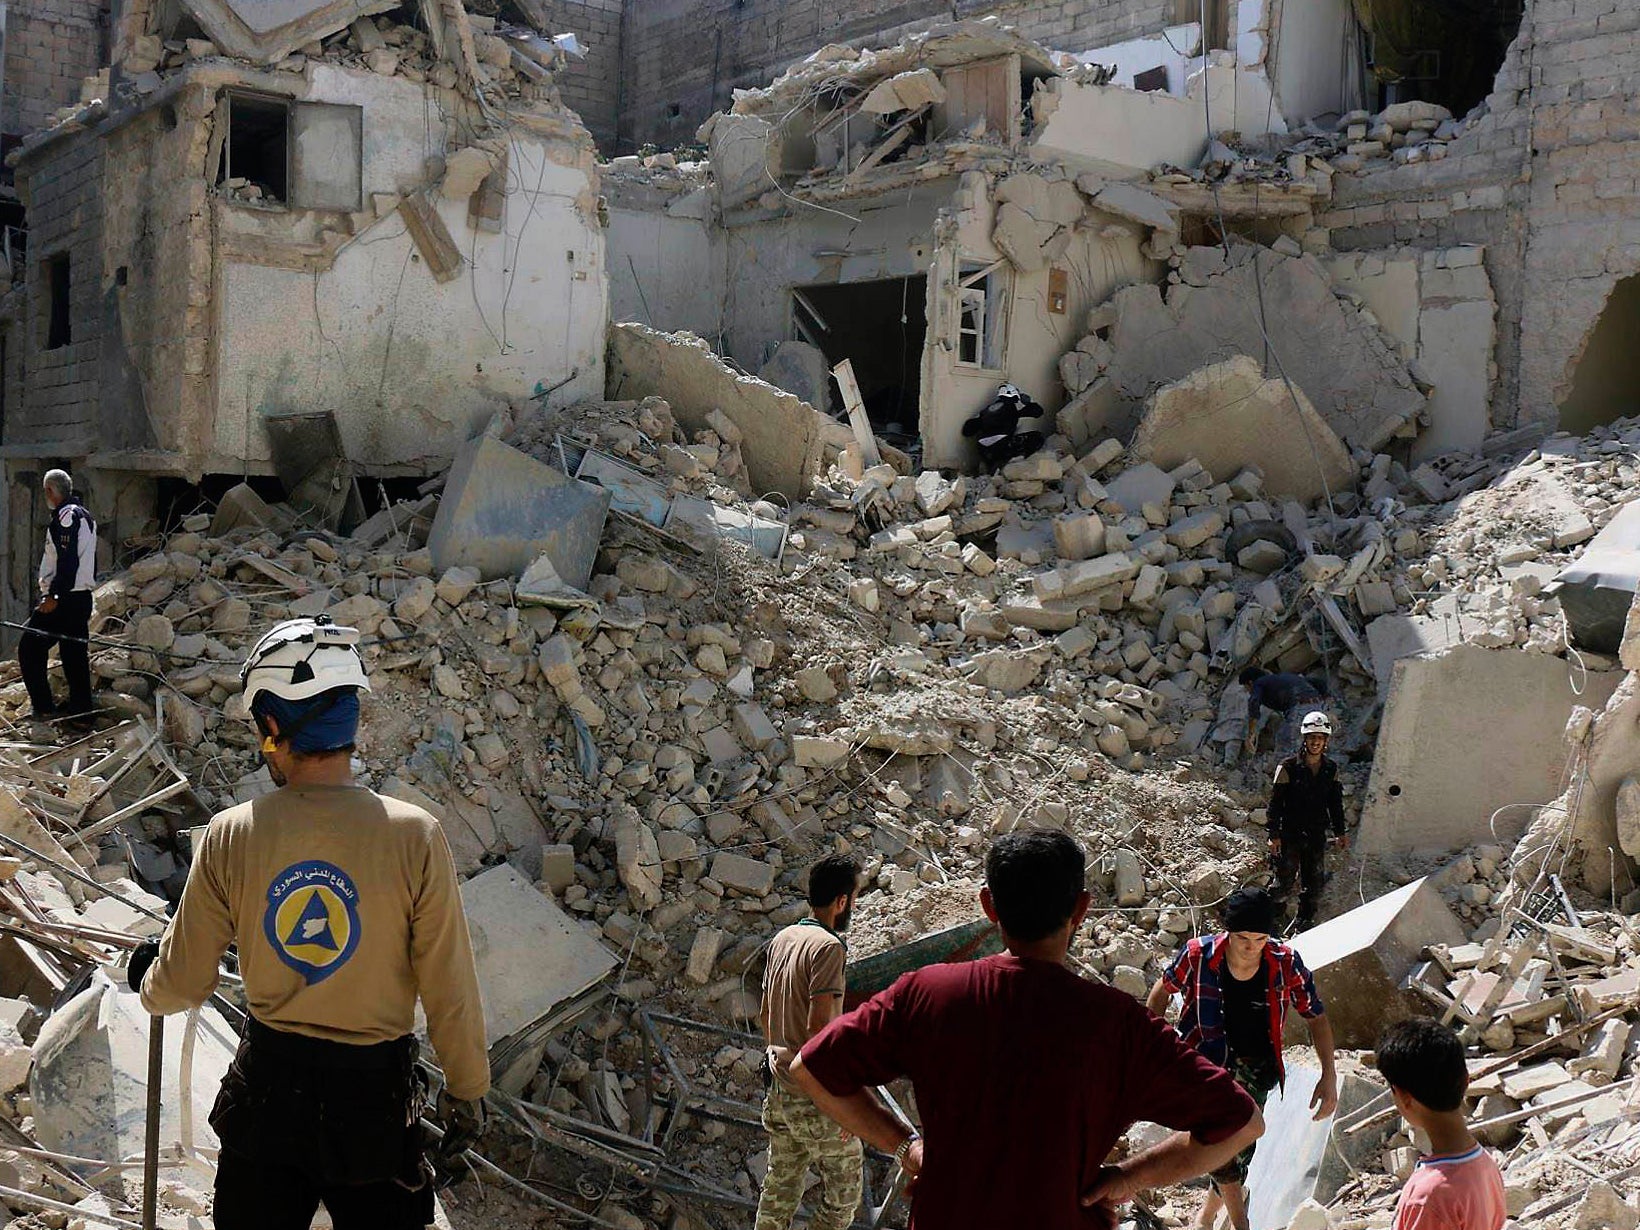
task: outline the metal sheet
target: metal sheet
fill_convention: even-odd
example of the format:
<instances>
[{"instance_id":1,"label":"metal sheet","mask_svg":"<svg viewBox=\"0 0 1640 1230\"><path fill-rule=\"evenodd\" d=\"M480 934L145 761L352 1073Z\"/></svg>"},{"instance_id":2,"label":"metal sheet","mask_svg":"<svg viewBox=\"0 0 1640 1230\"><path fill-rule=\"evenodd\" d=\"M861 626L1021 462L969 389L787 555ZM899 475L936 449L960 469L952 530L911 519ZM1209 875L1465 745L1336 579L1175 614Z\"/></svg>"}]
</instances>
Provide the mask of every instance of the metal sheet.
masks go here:
<instances>
[{"instance_id":1,"label":"metal sheet","mask_svg":"<svg viewBox=\"0 0 1640 1230\"><path fill-rule=\"evenodd\" d=\"M670 510L671 498L668 488L613 457L592 449L586 449L574 474L577 479L594 483L611 491L611 508L640 518L659 528L665 524Z\"/></svg>"},{"instance_id":2,"label":"metal sheet","mask_svg":"<svg viewBox=\"0 0 1640 1230\"><path fill-rule=\"evenodd\" d=\"M778 559L783 549L788 529L785 523L762 518L737 509L727 508L696 497L678 496L673 499L670 512L661 528L674 531L680 528L695 531L698 535L725 537L745 542L770 561Z\"/></svg>"},{"instance_id":3,"label":"metal sheet","mask_svg":"<svg viewBox=\"0 0 1640 1230\"><path fill-rule=\"evenodd\" d=\"M455 564L475 568L485 581L518 576L543 553L549 557L560 579L576 589L586 589L612 497L605 489L564 476L555 469L492 437L483 436L464 445L450 471L428 541L435 569L441 572Z\"/></svg>"}]
</instances>

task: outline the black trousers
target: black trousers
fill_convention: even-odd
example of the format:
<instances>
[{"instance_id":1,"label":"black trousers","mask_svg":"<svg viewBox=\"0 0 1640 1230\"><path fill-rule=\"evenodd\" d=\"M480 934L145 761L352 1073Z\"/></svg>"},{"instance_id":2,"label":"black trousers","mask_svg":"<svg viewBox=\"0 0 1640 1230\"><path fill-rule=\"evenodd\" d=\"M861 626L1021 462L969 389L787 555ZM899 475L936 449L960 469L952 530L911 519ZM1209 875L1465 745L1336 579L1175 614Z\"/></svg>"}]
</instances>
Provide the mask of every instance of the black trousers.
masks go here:
<instances>
[{"instance_id":1,"label":"black trousers","mask_svg":"<svg viewBox=\"0 0 1640 1230\"><path fill-rule=\"evenodd\" d=\"M48 614L36 609L29 618L18 648L18 662L35 714L46 714L55 710L56 706L47 675L47 657L52 646L58 646L69 691L67 711L74 714L87 712L93 706L87 643L93 598L91 591L74 591L58 599L55 610Z\"/></svg>"},{"instance_id":2,"label":"black trousers","mask_svg":"<svg viewBox=\"0 0 1640 1230\"><path fill-rule=\"evenodd\" d=\"M434 1195L429 1166L424 1163L420 1118L427 1086L415 1064L417 1045L412 1037L365 1047L329 1042L273 1030L251 1018L209 1119L222 1144L215 1190L214 1223L219 1230L307 1230L321 1200L338 1230L421 1230L433 1221Z\"/></svg>"},{"instance_id":3,"label":"black trousers","mask_svg":"<svg viewBox=\"0 0 1640 1230\"><path fill-rule=\"evenodd\" d=\"M1284 903L1290 901L1296 884L1299 890L1298 919L1306 923L1314 920L1326 878L1325 871L1326 838L1322 836L1282 840L1280 850L1275 856L1278 895Z\"/></svg>"},{"instance_id":4,"label":"black trousers","mask_svg":"<svg viewBox=\"0 0 1640 1230\"><path fill-rule=\"evenodd\" d=\"M412 1192L393 1180L365 1184L318 1186L300 1170L282 1165L275 1159L253 1159L224 1146L219 1155L214 1197L214 1225L220 1230L308 1230L322 1200L336 1230L422 1230L433 1222L434 1199L431 1182Z\"/></svg>"}]
</instances>

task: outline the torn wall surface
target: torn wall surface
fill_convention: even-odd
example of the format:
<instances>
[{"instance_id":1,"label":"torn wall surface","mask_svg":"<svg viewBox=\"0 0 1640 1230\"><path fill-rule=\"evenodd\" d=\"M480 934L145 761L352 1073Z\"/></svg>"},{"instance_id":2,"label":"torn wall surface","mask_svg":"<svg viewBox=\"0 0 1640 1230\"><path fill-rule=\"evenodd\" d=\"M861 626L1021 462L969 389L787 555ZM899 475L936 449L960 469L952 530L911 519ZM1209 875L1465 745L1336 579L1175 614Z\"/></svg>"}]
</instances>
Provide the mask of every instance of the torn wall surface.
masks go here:
<instances>
[{"instance_id":1,"label":"torn wall surface","mask_svg":"<svg viewBox=\"0 0 1640 1230\"><path fill-rule=\"evenodd\" d=\"M1325 269L1315 258L1287 256L1252 244L1237 243L1227 256L1222 248L1194 247L1184 253L1180 282L1164 291L1150 284L1126 287L1111 302L1115 320L1100 329L1112 349L1107 375L1124 397L1140 401L1162 384L1181 379L1200 367L1238 353L1258 357L1266 353L1265 337L1286 375L1305 393L1323 419L1348 444L1376 450L1397 434L1412 434L1426 401L1390 340L1354 308L1336 297Z\"/></svg>"}]
</instances>

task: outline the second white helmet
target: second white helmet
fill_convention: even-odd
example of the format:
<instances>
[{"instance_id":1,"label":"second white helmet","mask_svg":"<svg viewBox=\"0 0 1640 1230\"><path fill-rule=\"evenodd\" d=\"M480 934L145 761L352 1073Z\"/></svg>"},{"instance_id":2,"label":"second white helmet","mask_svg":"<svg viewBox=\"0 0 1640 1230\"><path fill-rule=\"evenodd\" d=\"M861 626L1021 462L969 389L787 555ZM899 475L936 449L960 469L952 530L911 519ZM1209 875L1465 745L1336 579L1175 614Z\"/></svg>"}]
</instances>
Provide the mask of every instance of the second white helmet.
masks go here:
<instances>
[{"instance_id":1,"label":"second white helmet","mask_svg":"<svg viewBox=\"0 0 1640 1230\"><path fill-rule=\"evenodd\" d=\"M1305 736L1316 734L1332 736L1334 732L1331 718L1323 711L1312 711L1303 718L1301 725L1301 734Z\"/></svg>"},{"instance_id":2,"label":"second white helmet","mask_svg":"<svg viewBox=\"0 0 1640 1230\"><path fill-rule=\"evenodd\" d=\"M334 624L327 616L301 618L283 621L263 635L252 649L240 672L245 705L252 709L259 694L266 692L287 701L301 701L341 687L371 691L358 647L359 629Z\"/></svg>"}]
</instances>

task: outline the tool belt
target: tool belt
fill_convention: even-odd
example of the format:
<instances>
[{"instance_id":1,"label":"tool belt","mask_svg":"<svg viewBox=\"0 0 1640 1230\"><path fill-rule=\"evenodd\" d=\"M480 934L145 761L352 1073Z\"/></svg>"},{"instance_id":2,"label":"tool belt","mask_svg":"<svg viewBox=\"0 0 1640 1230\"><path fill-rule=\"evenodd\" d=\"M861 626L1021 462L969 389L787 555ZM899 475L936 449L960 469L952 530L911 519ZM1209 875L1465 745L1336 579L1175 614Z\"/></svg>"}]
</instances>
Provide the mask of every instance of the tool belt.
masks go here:
<instances>
[{"instance_id":1,"label":"tool belt","mask_svg":"<svg viewBox=\"0 0 1640 1230\"><path fill-rule=\"evenodd\" d=\"M223 1147L255 1159L301 1171L319 1188L395 1181L414 1191L429 1181L421 1119L427 1100L427 1079L416 1063L420 1045L413 1036L371 1045L346 1044L275 1030L248 1016L243 1038L223 1082L209 1119Z\"/></svg>"}]
</instances>

